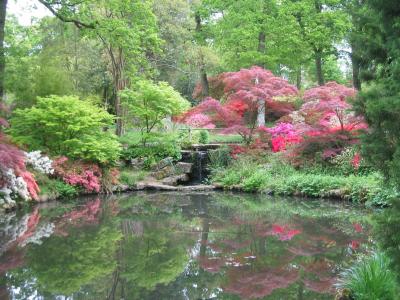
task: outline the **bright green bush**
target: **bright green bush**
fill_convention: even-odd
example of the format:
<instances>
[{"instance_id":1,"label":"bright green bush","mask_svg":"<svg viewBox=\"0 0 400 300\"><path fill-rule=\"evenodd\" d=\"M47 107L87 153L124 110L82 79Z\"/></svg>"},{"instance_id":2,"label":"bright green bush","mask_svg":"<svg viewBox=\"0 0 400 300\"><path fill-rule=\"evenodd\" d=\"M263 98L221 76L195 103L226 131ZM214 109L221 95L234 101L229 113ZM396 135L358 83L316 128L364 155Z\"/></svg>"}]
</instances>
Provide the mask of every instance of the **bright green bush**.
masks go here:
<instances>
[{"instance_id":1,"label":"bright green bush","mask_svg":"<svg viewBox=\"0 0 400 300\"><path fill-rule=\"evenodd\" d=\"M254 173L250 174L250 176L246 178L242 181L243 189L245 191L256 191L260 190L262 186L263 186L271 179L271 175L267 170L263 169L256 169Z\"/></svg>"},{"instance_id":2,"label":"bright green bush","mask_svg":"<svg viewBox=\"0 0 400 300\"><path fill-rule=\"evenodd\" d=\"M16 110L11 120L11 127L10 132L14 141L32 150L40 149L48 152L53 155L64 155L71 158L83 159L104 164L111 163L117 160L120 154L120 145L115 135L110 132L105 130L108 126L112 126L114 121L114 117L101 108L93 105L88 101L83 101L74 96L50 96L45 98L38 98L37 104L30 108Z\"/></svg>"},{"instance_id":3,"label":"bright green bush","mask_svg":"<svg viewBox=\"0 0 400 300\"><path fill-rule=\"evenodd\" d=\"M371 256L363 259L352 267L344 271L341 275L341 280L339 286L350 290L354 299L361 300L373 300L377 299L382 300L392 300L397 299L398 293L397 294L396 278L394 274L390 269L390 260L382 253L376 253Z\"/></svg>"},{"instance_id":4,"label":"bright green bush","mask_svg":"<svg viewBox=\"0 0 400 300\"><path fill-rule=\"evenodd\" d=\"M210 137L209 132L205 130L201 130L199 134L199 143L203 144L207 144L209 141Z\"/></svg>"},{"instance_id":5,"label":"bright green bush","mask_svg":"<svg viewBox=\"0 0 400 300\"><path fill-rule=\"evenodd\" d=\"M76 187L69 185L61 181L57 180L55 180L54 184L54 188L56 192L59 196L59 198L72 198L78 195L78 191Z\"/></svg>"},{"instance_id":6,"label":"bright green bush","mask_svg":"<svg viewBox=\"0 0 400 300\"><path fill-rule=\"evenodd\" d=\"M147 143L147 134L151 133L155 129L162 124L162 120L168 117L176 116L180 114L190 107L190 103L185 99L166 82L153 83L152 81L142 80L135 83L132 89L126 89L120 93L122 104L126 109L127 113L127 121L133 122L133 127L140 128L140 132L143 133L142 138L143 145Z\"/></svg>"}]
</instances>

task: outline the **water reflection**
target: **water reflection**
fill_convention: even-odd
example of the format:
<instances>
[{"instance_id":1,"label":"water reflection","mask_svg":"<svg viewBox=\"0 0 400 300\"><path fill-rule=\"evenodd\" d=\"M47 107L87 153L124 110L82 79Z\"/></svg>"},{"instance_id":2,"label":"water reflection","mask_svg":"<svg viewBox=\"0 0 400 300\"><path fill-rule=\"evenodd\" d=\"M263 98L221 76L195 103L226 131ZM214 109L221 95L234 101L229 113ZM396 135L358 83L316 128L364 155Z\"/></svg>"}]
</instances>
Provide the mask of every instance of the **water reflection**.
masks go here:
<instances>
[{"instance_id":1,"label":"water reflection","mask_svg":"<svg viewBox=\"0 0 400 300\"><path fill-rule=\"evenodd\" d=\"M204 194L140 193L129 196L115 197L103 200L95 199L69 204L60 204L49 207L37 207L30 213L3 219L0 224L0 299L23 299L36 298L53 299L57 296L68 296L74 299L298 299L333 299L333 286L340 267L350 262L354 257L354 253L368 247L368 232L367 215L359 210L340 204L298 201L218 193Z\"/></svg>"}]
</instances>

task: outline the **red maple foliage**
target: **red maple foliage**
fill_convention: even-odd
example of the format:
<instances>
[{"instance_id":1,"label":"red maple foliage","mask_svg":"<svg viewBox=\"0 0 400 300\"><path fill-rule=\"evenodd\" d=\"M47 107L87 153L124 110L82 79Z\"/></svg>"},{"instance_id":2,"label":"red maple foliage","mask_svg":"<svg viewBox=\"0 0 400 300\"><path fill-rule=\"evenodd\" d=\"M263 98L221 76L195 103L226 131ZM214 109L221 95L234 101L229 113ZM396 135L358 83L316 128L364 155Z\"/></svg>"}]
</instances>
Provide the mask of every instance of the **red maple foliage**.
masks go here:
<instances>
[{"instance_id":1,"label":"red maple foliage","mask_svg":"<svg viewBox=\"0 0 400 300\"><path fill-rule=\"evenodd\" d=\"M196 115L207 115L211 120L206 124L213 124L225 127L224 134L236 133L242 136L247 145L253 141L253 136L257 131L257 117L259 113L260 105L265 104L267 111L272 114L280 117L293 111L295 107L287 100L296 96L298 92L296 87L288 83L285 79L274 76L272 72L256 66L249 69L243 69L237 72L230 72L221 74L215 77L215 84L219 89L223 88L223 92L215 96L222 100L218 101L210 97L207 98L197 106L193 108L179 118L179 122L190 124L190 120ZM194 94L198 94L196 89Z\"/></svg>"},{"instance_id":2,"label":"red maple foliage","mask_svg":"<svg viewBox=\"0 0 400 300\"><path fill-rule=\"evenodd\" d=\"M256 114L260 101L265 102L267 109L273 110L278 114L287 114L294 110L294 106L285 101L288 98L292 98L298 94L298 90L295 86L290 84L284 79L280 77L274 76L272 72L257 66L254 66L249 69L242 69L237 72L228 72L223 76L224 90L227 100L227 106L241 115L248 113L250 118L255 117L251 114Z\"/></svg>"},{"instance_id":3,"label":"red maple foliage","mask_svg":"<svg viewBox=\"0 0 400 300\"><path fill-rule=\"evenodd\" d=\"M292 123L294 130L301 138L294 143L290 153L291 157L299 162L305 159L315 159L315 154L320 153L323 159L327 159L341 153L345 147L350 146L359 142L359 135L361 131L367 129L367 125L362 116L357 116L351 111L352 106L349 100L355 97L356 93L354 89L332 82L330 82L325 85L307 90L303 96L304 103L299 110L280 120ZM278 150L286 150L286 147L281 145Z\"/></svg>"}]
</instances>

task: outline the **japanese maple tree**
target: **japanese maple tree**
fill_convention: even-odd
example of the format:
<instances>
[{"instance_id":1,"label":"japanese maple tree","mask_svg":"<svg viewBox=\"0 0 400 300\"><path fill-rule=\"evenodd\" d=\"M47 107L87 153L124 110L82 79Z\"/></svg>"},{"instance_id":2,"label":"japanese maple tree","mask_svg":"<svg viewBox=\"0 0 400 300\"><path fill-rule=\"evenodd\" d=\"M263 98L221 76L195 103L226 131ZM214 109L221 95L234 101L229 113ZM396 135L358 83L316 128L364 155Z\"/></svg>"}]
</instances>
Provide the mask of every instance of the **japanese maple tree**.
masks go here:
<instances>
[{"instance_id":1,"label":"japanese maple tree","mask_svg":"<svg viewBox=\"0 0 400 300\"><path fill-rule=\"evenodd\" d=\"M358 143L360 130L365 130L367 127L363 117L355 114L352 110L352 105L350 101L356 94L356 90L333 82L329 82L323 86L312 88L306 91L303 98L304 103L298 111L292 113L281 120L292 123L293 127L297 134L302 136L302 140L297 143L291 156L296 157L308 156L314 158L316 152L320 152L324 159L332 157L340 153L346 147L353 144Z\"/></svg>"},{"instance_id":2,"label":"japanese maple tree","mask_svg":"<svg viewBox=\"0 0 400 300\"><path fill-rule=\"evenodd\" d=\"M287 100L295 97L298 92L296 87L288 83L285 79L274 76L272 72L256 66L249 69L243 69L237 72L230 72L221 74L216 77L214 84L220 90L223 86L223 93L219 101L209 97L182 116L179 121L190 125L194 117L206 115L210 118L204 125L212 126L211 124L223 126L225 128L223 132L227 134L234 133L241 135L246 144L250 144L253 140L253 136L260 126L265 125L265 113L266 107L274 107L274 112L280 115L288 114L295 109L293 105L288 105Z\"/></svg>"}]
</instances>

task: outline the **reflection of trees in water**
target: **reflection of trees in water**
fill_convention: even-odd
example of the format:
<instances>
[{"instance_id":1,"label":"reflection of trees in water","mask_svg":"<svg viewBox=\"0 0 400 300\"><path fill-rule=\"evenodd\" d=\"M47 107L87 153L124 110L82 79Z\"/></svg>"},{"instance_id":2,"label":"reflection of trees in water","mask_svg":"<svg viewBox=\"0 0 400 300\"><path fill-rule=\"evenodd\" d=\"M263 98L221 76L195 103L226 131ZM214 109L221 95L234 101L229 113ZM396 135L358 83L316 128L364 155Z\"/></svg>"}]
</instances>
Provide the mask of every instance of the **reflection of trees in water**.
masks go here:
<instances>
[{"instance_id":1,"label":"reflection of trees in water","mask_svg":"<svg viewBox=\"0 0 400 300\"><path fill-rule=\"evenodd\" d=\"M327 299L332 292L337 272L336 267L339 262L346 258L346 250L350 240L348 236L336 229L333 224L338 220L325 220L319 223L316 219L305 218L279 211L272 207L274 213L266 212L262 218L249 216L246 211L231 212L231 221L224 224L219 223L216 229L212 228L212 234L209 241L202 239L203 253L207 254L199 256L200 267L211 273L226 272L226 277L222 283L223 289L227 292L239 295L241 298L248 299L258 298L276 294L278 289L293 287L300 295L312 292L326 294ZM348 221L348 226L353 226Z\"/></svg>"},{"instance_id":2,"label":"reflection of trees in water","mask_svg":"<svg viewBox=\"0 0 400 300\"><path fill-rule=\"evenodd\" d=\"M202 299L220 295L223 291L246 298L270 295L276 299L294 294L293 298L306 299L312 291L321 293L328 291L332 284L330 273L335 272L335 266L346 254L349 237L338 230L338 222L344 227L346 222L337 217L333 220L304 215L302 209L293 214L293 204L260 202L256 199L236 198L228 195L226 199L220 199L220 194L208 198L203 195L192 195L159 193L102 202L95 200L67 212L62 212L60 218L46 212L51 218L42 217L40 223L55 223L53 236L42 240L42 245L29 245L24 249L26 264L8 273L7 284L22 287L21 295L35 294L44 295L58 294L73 295L74 299L87 299L88 295L94 299L178 299L184 296L190 299ZM28 234L30 238L36 234Z\"/></svg>"}]
</instances>

